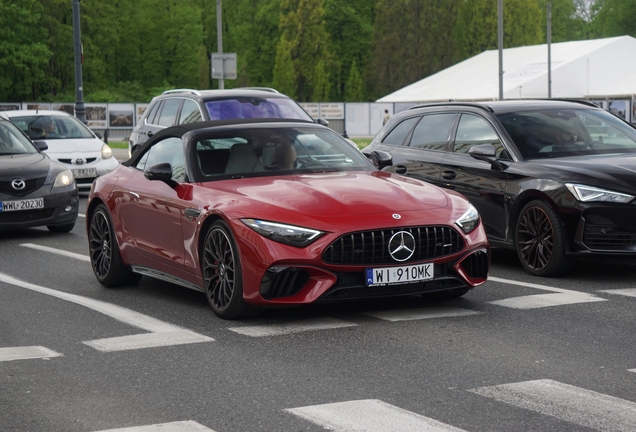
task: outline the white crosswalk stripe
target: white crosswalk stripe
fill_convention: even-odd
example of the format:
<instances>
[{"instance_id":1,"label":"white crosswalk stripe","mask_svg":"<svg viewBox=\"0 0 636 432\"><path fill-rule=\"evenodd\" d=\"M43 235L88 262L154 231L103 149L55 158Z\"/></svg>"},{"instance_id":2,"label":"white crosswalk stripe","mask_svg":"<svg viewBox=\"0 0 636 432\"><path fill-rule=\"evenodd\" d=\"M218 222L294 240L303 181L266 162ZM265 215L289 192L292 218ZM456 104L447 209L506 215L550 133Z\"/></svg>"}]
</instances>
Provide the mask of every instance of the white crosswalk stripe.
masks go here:
<instances>
[{"instance_id":1,"label":"white crosswalk stripe","mask_svg":"<svg viewBox=\"0 0 636 432\"><path fill-rule=\"evenodd\" d=\"M385 311L367 312L365 315L392 322L437 318L441 318L465 316L481 314L481 312L455 307L445 307L408 309L402 309Z\"/></svg>"},{"instance_id":2,"label":"white crosswalk stripe","mask_svg":"<svg viewBox=\"0 0 636 432\"><path fill-rule=\"evenodd\" d=\"M0 348L0 362L5 361L49 358L63 356L61 354L42 346L24 346L22 347L6 347Z\"/></svg>"},{"instance_id":3,"label":"white crosswalk stripe","mask_svg":"<svg viewBox=\"0 0 636 432\"><path fill-rule=\"evenodd\" d=\"M403 409L379 400L359 400L302 407L287 409L287 411L332 431L341 432L363 431L370 432L462 432L463 430L427 417Z\"/></svg>"},{"instance_id":4,"label":"white crosswalk stripe","mask_svg":"<svg viewBox=\"0 0 636 432\"><path fill-rule=\"evenodd\" d=\"M489 277L490 281L533 288L551 292L553 294L540 294L515 297L489 302L490 304L517 309L532 309L573 304L606 301L607 300L587 293L552 287L544 285L529 283L493 277Z\"/></svg>"},{"instance_id":5,"label":"white crosswalk stripe","mask_svg":"<svg viewBox=\"0 0 636 432\"><path fill-rule=\"evenodd\" d=\"M636 288L632 288L628 289L624 289L604 290L599 290L599 292L610 294L619 295L630 297L636 297Z\"/></svg>"},{"instance_id":6,"label":"white crosswalk stripe","mask_svg":"<svg viewBox=\"0 0 636 432\"><path fill-rule=\"evenodd\" d=\"M356 324L328 317L318 318L278 324L236 327L229 328L231 331L248 336L255 337L275 336L296 333L348 327L356 326Z\"/></svg>"},{"instance_id":7,"label":"white crosswalk stripe","mask_svg":"<svg viewBox=\"0 0 636 432\"><path fill-rule=\"evenodd\" d=\"M114 429L103 430L98 432L214 432L214 431L194 421L181 421L179 422L175 422L158 424L141 426L129 427Z\"/></svg>"},{"instance_id":8,"label":"white crosswalk stripe","mask_svg":"<svg viewBox=\"0 0 636 432\"><path fill-rule=\"evenodd\" d=\"M468 391L511 405L529 410L575 424L601 431L632 432L636 430L636 403L589 390L584 389L547 379L538 380L477 388Z\"/></svg>"}]
</instances>

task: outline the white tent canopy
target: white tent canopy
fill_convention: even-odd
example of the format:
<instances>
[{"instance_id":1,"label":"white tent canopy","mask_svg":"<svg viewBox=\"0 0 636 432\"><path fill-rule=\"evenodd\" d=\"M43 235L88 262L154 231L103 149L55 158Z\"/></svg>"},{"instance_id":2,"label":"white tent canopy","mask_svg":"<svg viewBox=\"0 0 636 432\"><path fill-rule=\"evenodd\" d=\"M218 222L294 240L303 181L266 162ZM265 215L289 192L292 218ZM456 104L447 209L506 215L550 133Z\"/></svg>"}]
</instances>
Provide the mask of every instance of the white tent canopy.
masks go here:
<instances>
[{"instance_id":1,"label":"white tent canopy","mask_svg":"<svg viewBox=\"0 0 636 432\"><path fill-rule=\"evenodd\" d=\"M628 35L614 38L556 43L551 44L552 98L600 99L629 98L636 94L636 39ZM376 102L429 102L454 100L461 101L495 100L499 98L499 73L498 50L489 50L405 87L382 98ZM541 45L503 49L503 93L505 99L548 98L548 53L547 44Z\"/></svg>"}]
</instances>

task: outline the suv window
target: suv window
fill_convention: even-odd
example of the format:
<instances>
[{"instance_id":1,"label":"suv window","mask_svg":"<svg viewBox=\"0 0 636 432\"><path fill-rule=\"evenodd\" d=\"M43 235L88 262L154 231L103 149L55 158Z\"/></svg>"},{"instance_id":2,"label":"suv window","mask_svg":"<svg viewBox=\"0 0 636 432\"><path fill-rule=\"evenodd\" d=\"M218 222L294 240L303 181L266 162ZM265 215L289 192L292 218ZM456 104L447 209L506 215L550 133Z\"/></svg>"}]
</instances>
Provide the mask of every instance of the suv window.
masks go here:
<instances>
[{"instance_id":1,"label":"suv window","mask_svg":"<svg viewBox=\"0 0 636 432\"><path fill-rule=\"evenodd\" d=\"M158 101L151 109L148 114L145 120L147 124L155 124L154 119L161 105L161 101Z\"/></svg>"},{"instance_id":2,"label":"suv window","mask_svg":"<svg viewBox=\"0 0 636 432\"><path fill-rule=\"evenodd\" d=\"M413 117L405 120L400 123L386 136L382 142L385 144L394 145L402 145L415 124L421 117Z\"/></svg>"},{"instance_id":3,"label":"suv window","mask_svg":"<svg viewBox=\"0 0 636 432\"><path fill-rule=\"evenodd\" d=\"M173 126L176 122L176 117L180 106L183 100L181 99L168 99L164 101L164 103L157 124L161 126L168 127Z\"/></svg>"},{"instance_id":4,"label":"suv window","mask_svg":"<svg viewBox=\"0 0 636 432\"><path fill-rule=\"evenodd\" d=\"M183 105L181 112L180 117L178 124L183 124L199 122L203 120L202 116L197 103L189 99L185 99Z\"/></svg>"},{"instance_id":5,"label":"suv window","mask_svg":"<svg viewBox=\"0 0 636 432\"><path fill-rule=\"evenodd\" d=\"M453 152L458 153L467 153L470 148L476 145L483 144L492 144L495 148L498 156L503 152L504 148L497 134L491 126L482 118L474 115L466 114L462 114L460 120L457 130Z\"/></svg>"},{"instance_id":6,"label":"suv window","mask_svg":"<svg viewBox=\"0 0 636 432\"><path fill-rule=\"evenodd\" d=\"M455 113L448 113L444 114L424 115L421 120L415 128L411 139L410 146L433 150L437 150L442 151L449 139L452 125L456 115Z\"/></svg>"}]
</instances>

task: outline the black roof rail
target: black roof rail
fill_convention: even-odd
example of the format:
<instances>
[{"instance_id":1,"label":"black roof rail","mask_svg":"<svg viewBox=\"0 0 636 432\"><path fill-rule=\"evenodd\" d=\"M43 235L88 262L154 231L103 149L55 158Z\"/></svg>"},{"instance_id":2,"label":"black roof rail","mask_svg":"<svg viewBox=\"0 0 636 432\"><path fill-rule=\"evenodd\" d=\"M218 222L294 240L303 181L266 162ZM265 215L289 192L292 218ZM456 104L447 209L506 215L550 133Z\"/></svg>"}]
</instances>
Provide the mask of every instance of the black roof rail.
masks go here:
<instances>
[{"instance_id":1,"label":"black roof rail","mask_svg":"<svg viewBox=\"0 0 636 432\"><path fill-rule=\"evenodd\" d=\"M551 100L555 101L568 102L577 103L585 105L594 107L599 108L599 106L590 101L586 100L576 99L553 98L544 100Z\"/></svg>"},{"instance_id":2,"label":"black roof rail","mask_svg":"<svg viewBox=\"0 0 636 432\"><path fill-rule=\"evenodd\" d=\"M489 112L493 113L494 111L490 106L476 103L464 102L458 102L450 101L448 102L439 102L427 103L414 106L409 108L409 110L428 107L441 106L464 106L482 109Z\"/></svg>"}]
</instances>

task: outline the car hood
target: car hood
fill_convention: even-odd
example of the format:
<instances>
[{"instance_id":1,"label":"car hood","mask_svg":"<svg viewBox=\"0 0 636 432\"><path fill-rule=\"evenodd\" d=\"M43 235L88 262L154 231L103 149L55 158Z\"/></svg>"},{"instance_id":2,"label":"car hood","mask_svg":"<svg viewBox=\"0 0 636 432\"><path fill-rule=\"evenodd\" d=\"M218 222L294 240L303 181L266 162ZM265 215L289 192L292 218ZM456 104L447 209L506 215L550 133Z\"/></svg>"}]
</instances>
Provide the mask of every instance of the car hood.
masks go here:
<instances>
[{"instance_id":1,"label":"car hood","mask_svg":"<svg viewBox=\"0 0 636 432\"><path fill-rule=\"evenodd\" d=\"M273 207L303 214L312 217L343 217L392 212L403 212L417 210L431 210L446 207L449 203L449 199L445 192L434 186L420 181L385 172L361 172L342 172L265 177L204 183L202 184L216 190L223 189L231 195L240 195L248 199L247 202L265 204Z\"/></svg>"},{"instance_id":2,"label":"car hood","mask_svg":"<svg viewBox=\"0 0 636 432\"><path fill-rule=\"evenodd\" d=\"M0 177L7 179L19 178L34 178L47 176L50 169L51 160L46 155L39 153L35 153L33 154L24 154L5 156L0 156Z\"/></svg>"},{"instance_id":3,"label":"car hood","mask_svg":"<svg viewBox=\"0 0 636 432\"><path fill-rule=\"evenodd\" d=\"M557 176L560 181L564 182L575 182L604 188L613 187L620 189L620 191L636 191L636 155L626 155L590 155L583 157L567 157L555 159L548 159L534 162L542 165L547 170Z\"/></svg>"},{"instance_id":4,"label":"car hood","mask_svg":"<svg viewBox=\"0 0 636 432\"><path fill-rule=\"evenodd\" d=\"M59 139L37 140L40 141L45 141L48 146L48 150L45 152L58 154L63 153L79 153L100 152L104 142L96 138L79 138L75 139Z\"/></svg>"}]
</instances>

